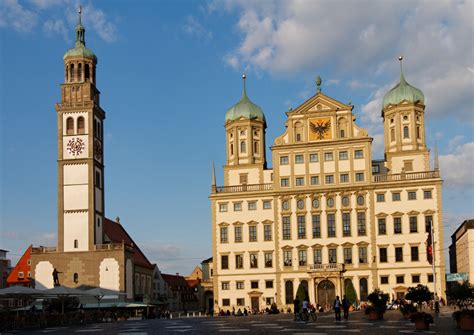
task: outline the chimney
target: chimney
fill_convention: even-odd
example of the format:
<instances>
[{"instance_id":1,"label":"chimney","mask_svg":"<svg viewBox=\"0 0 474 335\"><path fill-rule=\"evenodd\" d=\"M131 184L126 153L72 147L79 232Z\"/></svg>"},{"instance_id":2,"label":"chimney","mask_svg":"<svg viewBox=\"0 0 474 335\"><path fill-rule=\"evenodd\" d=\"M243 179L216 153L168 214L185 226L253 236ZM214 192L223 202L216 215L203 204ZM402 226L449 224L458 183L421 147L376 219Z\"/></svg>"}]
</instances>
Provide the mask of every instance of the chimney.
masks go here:
<instances>
[{"instance_id":1,"label":"chimney","mask_svg":"<svg viewBox=\"0 0 474 335\"><path fill-rule=\"evenodd\" d=\"M120 224L120 219L117 215L116 220L115 218L116 223Z\"/></svg>"}]
</instances>

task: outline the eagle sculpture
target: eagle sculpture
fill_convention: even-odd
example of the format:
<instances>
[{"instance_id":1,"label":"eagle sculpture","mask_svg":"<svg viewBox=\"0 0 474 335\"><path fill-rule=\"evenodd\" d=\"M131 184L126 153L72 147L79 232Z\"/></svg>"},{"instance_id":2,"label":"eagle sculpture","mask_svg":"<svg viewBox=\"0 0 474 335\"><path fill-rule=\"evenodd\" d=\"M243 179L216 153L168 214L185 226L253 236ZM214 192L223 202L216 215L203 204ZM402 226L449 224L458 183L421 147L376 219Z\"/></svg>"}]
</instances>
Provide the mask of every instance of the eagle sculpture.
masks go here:
<instances>
[{"instance_id":1,"label":"eagle sculpture","mask_svg":"<svg viewBox=\"0 0 474 335\"><path fill-rule=\"evenodd\" d=\"M326 121L316 121L315 123L311 122L309 123L311 132L315 133L319 138L319 140L323 139L325 134L330 130L331 121L330 123L330 121L324 122Z\"/></svg>"}]
</instances>

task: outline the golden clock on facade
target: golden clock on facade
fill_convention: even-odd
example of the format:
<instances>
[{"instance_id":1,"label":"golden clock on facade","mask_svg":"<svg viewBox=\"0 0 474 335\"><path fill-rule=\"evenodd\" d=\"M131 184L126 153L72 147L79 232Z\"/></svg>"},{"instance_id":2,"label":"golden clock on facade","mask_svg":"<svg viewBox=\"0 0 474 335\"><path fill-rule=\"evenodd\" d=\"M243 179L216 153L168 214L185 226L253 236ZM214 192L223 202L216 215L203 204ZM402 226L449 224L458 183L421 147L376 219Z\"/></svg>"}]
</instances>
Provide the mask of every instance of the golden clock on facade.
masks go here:
<instances>
[{"instance_id":1,"label":"golden clock on facade","mask_svg":"<svg viewBox=\"0 0 474 335\"><path fill-rule=\"evenodd\" d=\"M332 139L331 119L329 118L312 118L314 119L309 119L309 139L310 141L321 140Z\"/></svg>"}]
</instances>

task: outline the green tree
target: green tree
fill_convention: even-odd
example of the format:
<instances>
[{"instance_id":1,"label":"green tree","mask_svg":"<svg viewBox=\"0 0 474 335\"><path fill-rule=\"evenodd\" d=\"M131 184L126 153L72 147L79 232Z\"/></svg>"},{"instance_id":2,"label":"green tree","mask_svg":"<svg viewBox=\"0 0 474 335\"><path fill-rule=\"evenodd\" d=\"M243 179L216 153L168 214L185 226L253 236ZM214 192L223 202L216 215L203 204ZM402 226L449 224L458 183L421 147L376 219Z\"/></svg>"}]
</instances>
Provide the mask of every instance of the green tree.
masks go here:
<instances>
[{"instance_id":1,"label":"green tree","mask_svg":"<svg viewBox=\"0 0 474 335\"><path fill-rule=\"evenodd\" d=\"M297 291L296 296L300 302L300 305L304 300L305 298L309 298L308 295L308 293L306 288L301 282L300 284Z\"/></svg>"},{"instance_id":2,"label":"green tree","mask_svg":"<svg viewBox=\"0 0 474 335\"><path fill-rule=\"evenodd\" d=\"M474 287L467 281L462 283L464 284L454 283L453 284L450 289L446 291L448 298L453 299L460 309L467 309L470 304L474 301Z\"/></svg>"},{"instance_id":3,"label":"green tree","mask_svg":"<svg viewBox=\"0 0 474 335\"><path fill-rule=\"evenodd\" d=\"M345 292L346 298L348 302L350 305L354 304L357 300L357 294L353 285L352 280L348 280L348 281L345 288Z\"/></svg>"},{"instance_id":4,"label":"green tree","mask_svg":"<svg viewBox=\"0 0 474 335\"><path fill-rule=\"evenodd\" d=\"M405 298L411 301L416 302L419 308L421 309L422 307L422 303L430 301L433 297L433 293L427 288L429 287L419 284L415 287L410 287L408 288L408 292L405 296Z\"/></svg>"}]
</instances>

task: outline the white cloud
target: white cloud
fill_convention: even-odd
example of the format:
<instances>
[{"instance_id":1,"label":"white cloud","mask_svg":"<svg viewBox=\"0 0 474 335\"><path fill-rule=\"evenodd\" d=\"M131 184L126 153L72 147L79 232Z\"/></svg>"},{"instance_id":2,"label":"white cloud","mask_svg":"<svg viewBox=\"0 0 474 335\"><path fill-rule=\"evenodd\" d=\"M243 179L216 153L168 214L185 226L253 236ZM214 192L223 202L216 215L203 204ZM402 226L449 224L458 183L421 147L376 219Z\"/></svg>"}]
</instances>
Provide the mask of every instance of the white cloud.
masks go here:
<instances>
[{"instance_id":1,"label":"white cloud","mask_svg":"<svg viewBox=\"0 0 474 335\"><path fill-rule=\"evenodd\" d=\"M52 19L45 21L43 25L43 29L48 35L55 34L60 34L66 42L70 42L72 40L64 21L60 19L57 20Z\"/></svg>"},{"instance_id":2,"label":"white cloud","mask_svg":"<svg viewBox=\"0 0 474 335\"><path fill-rule=\"evenodd\" d=\"M100 9L96 8L90 3L83 8L82 20L87 30L87 26L91 27L100 37L103 40L107 42L114 42L117 38L117 29L115 24L110 21L105 12Z\"/></svg>"},{"instance_id":3,"label":"white cloud","mask_svg":"<svg viewBox=\"0 0 474 335\"><path fill-rule=\"evenodd\" d=\"M12 28L17 31L22 32L29 32L37 25L38 18L36 13L23 7L17 0L4 0L0 2L0 27L5 28Z\"/></svg>"},{"instance_id":4,"label":"white cloud","mask_svg":"<svg viewBox=\"0 0 474 335\"><path fill-rule=\"evenodd\" d=\"M33 4L41 9L45 9L50 8L50 7L60 5L68 2L72 2L69 0L28 0Z\"/></svg>"},{"instance_id":5,"label":"white cloud","mask_svg":"<svg viewBox=\"0 0 474 335\"><path fill-rule=\"evenodd\" d=\"M439 158L441 173L442 177L445 181L444 185L447 187L469 188L474 186L474 142L469 142L458 146L453 152L445 155L440 155Z\"/></svg>"},{"instance_id":6,"label":"white cloud","mask_svg":"<svg viewBox=\"0 0 474 335\"><path fill-rule=\"evenodd\" d=\"M213 37L212 32L208 31L204 27L194 16L190 15L186 17L186 21L184 25L183 26L183 31L187 34L191 36L194 36L199 38L210 39Z\"/></svg>"}]
</instances>

